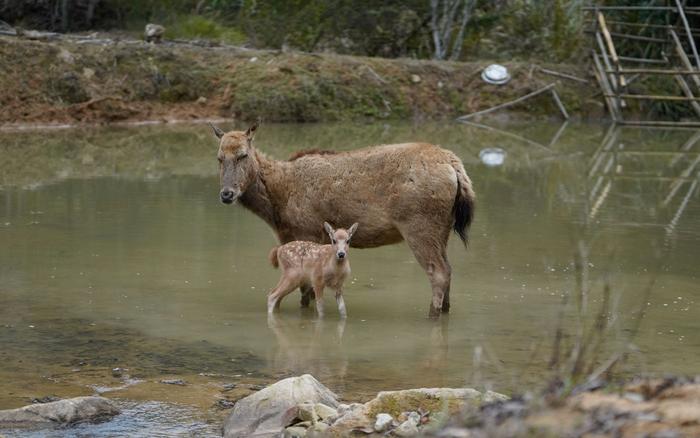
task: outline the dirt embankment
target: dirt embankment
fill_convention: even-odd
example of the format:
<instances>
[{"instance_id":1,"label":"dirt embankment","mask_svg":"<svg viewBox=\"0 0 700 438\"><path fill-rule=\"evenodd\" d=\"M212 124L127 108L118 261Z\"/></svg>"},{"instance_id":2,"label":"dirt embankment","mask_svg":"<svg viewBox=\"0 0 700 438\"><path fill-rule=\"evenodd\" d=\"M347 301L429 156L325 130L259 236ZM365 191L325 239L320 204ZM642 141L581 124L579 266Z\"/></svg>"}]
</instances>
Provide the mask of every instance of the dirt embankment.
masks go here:
<instances>
[{"instance_id":1,"label":"dirt embankment","mask_svg":"<svg viewBox=\"0 0 700 438\"><path fill-rule=\"evenodd\" d=\"M480 72L489 62L462 63L355 57L329 54L247 50L233 47L205 47L182 43L148 44L140 41L98 37L90 38L57 37L44 41L0 35L0 123L106 123L118 121L162 120L231 117L249 119L261 117L269 121L302 122L370 118L445 118L480 110L511 100L554 82L568 111L577 118L603 115L602 103L591 86L545 74L530 63L508 63L514 80L503 86L488 85L481 80ZM512 108L516 112L533 116L558 116L558 111L548 92ZM560 65L545 67L586 78L583 67Z\"/></svg>"}]
</instances>

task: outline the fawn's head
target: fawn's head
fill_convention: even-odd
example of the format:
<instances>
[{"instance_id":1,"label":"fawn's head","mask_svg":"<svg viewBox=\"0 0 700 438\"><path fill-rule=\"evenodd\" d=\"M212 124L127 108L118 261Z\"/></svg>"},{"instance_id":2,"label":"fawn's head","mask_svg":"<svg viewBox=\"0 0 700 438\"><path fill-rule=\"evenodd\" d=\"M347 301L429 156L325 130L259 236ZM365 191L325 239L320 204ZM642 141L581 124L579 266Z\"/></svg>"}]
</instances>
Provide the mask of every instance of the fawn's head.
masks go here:
<instances>
[{"instance_id":1,"label":"fawn's head","mask_svg":"<svg viewBox=\"0 0 700 438\"><path fill-rule=\"evenodd\" d=\"M348 253L350 240L357 229L359 223L355 223L348 229L335 229L328 223L324 221L324 229L329 235L336 259L340 261L345 259Z\"/></svg>"},{"instance_id":2,"label":"fawn's head","mask_svg":"<svg viewBox=\"0 0 700 438\"><path fill-rule=\"evenodd\" d=\"M225 204L232 204L244 193L254 180L258 171L258 164L253 153L252 141L260 123L256 122L245 131L232 131L226 133L212 124L210 125L220 142L217 157L219 162L220 178L220 199Z\"/></svg>"}]
</instances>

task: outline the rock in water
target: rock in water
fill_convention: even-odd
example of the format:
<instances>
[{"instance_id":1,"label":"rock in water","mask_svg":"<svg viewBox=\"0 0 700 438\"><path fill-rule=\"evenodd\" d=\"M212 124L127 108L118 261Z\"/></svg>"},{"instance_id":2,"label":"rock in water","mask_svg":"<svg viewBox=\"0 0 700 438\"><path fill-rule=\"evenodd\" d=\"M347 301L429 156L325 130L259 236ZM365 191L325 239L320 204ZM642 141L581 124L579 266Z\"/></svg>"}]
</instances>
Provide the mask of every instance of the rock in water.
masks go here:
<instances>
[{"instance_id":1,"label":"rock in water","mask_svg":"<svg viewBox=\"0 0 700 438\"><path fill-rule=\"evenodd\" d=\"M302 403L322 403L327 406L335 408L338 406L337 395L319 382L311 375L306 374L299 377L293 377L282 380L238 401L229 416L225 421L223 429L225 438L244 437L279 437L297 415L298 405Z\"/></svg>"},{"instance_id":2,"label":"rock in water","mask_svg":"<svg viewBox=\"0 0 700 438\"><path fill-rule=\"evenodd\" d=\"M337 416L338 412L336 409L332 408L321 403L316 403L314 407L317 415L322 421L324 421L332 417Z\"/></svg>"},{"instance_id":3,"label":"rock in water","mask_svg":"<svg viewBox=\"0 0 700 438\"><path fill-rule=\"evenodd\" d=\"M376 397L364 404L355 404L337 409L340 417L333 421L329 430L329 435L336 436L346 436L353 430L372 431L379 423L379 417L384 415L393 416L401 423L392 433L403 436L410 436L417 433L417 427L422 421L421 415L417 411L428 411L436 414L444 412L446 415L458 413L465 405L472 405L476 406L496 400L506 400L506 396L496 393L482 393L476 390L468 388L421 388L397 391L386 391L378 393Z\"/></svg>"},{"instance_id":4,"label":"rock in water","mask_svg":"<svg viewBox=\"0 0 700 438\"><path fill-rule=\"evenodd\" d=\"M394 435L402 437L406 437L415 436L419 434L419 430L418 429L417 424L413 418L409 418L409 419L400 424L397 428L392 431Z\"/></svg>"},{"instance_id":5,"label":"rock in water","mask_svg":"<svg viewBox=\"0 0 700 438\"><path fill-rule=\"evenodd\" d=\"M391 415L384 413L379 413L376 417L376 421L374 425L374 430L377 432L383 432L387 430L391 425L393 421L393 417Z\"/></svg>"},{"instance_id":6,"label":"rock in water","mask_svg":"<svg viewBox=\"0 0 700 438\"><path fill-rule=\"evenodd\" d=\"M102 397L88 396L61 400L47 403L30 405L20 408L0 411L0 427L11 427L34 426L44 423L48 423L60 425L67 425L85 422L98 422L107 420L114 416L119 414L119 410L107 399Z\"/></svg>"}]
</instances>

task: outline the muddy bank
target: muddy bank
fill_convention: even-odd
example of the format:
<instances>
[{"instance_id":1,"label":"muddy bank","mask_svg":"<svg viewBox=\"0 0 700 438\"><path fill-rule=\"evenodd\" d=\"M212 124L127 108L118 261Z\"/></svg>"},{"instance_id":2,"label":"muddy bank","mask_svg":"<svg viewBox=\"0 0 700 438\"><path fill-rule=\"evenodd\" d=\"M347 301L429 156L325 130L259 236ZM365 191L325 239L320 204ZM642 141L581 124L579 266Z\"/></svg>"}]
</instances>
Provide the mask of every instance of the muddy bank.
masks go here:
<instances>
[{"instance_id":1,"label":"muddy bank","mask_svg":"<svg viewBox=\"0 0 700 438\"><path fill-rule=\"evenodd\" d=\"M103 123L146 120L164 121L222 117L251 119L259 116L268 121L301 122L360 119L449 118L487 108L516 98L554 82L569 112L576 118L598 117L604 114L601 100L593 95L596 90L589 85L548 75L530 63L516 62L507 64L514 78L505 86L494 86L481 81L480 72L489 61L462 63L373 58L291 52L250 50L229 46L210 47L184 43L147 44L141 41L96 34L91 36L58 36L37 40L22 37L0 36L0 124L42 123ZM523 116L558 117L558 111L548 93L514 107L511 111ZM542 65L552 70L586 77L585 67L570 65Z\"/></svg>"}]
</instances>

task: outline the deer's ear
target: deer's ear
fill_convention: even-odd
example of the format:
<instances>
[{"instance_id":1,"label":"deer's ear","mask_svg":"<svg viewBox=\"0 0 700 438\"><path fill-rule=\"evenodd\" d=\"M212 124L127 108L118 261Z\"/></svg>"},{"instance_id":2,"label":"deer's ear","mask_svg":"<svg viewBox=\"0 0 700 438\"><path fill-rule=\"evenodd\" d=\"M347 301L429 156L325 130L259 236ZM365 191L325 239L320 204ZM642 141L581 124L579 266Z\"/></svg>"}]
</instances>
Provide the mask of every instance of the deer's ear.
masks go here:
<instances>
[{"instance_id":1,"label":"deer's ear","mask_svg":"<svg viewBox=\"0 0 700 438\"><path fill-rule=\"evenodd\" d=\"M334 238L334 235L335 231L332 227L328 222L324 222L324 224L323 225L325 230L328 234L331 239L331 242Z\"/></svg>"},{"instance_id":2,"label":"deer's ear","mask_svg":"<svg viewBox=\"0 0 700 438\"><path fill-rule=\"evenodd\" d=\"M248 139L248 140L252 141L258 128L260 124L261 119L259 117L254 124L249 127L245 132L245 134Z\"/></svg>"},{"instance_id":3,"label":"deer's ear","mask_svg":"<svg viewBox=\"0 0 700 438\"><path fill-rule=\"evenodd\" d=\"M348 240L350 240L357 229L359 224L358 223L354 223L348 230L348 236L349 234Z\"/></svg>"},{"instance_id":4,"label":"deer's ear","mask_svg":"<svg viewBox=\"0 0 700 438\"><path fill-rule=\"evenodd\" d=\"M221 139L225 133L223 133L225 132L211 123L208 123L209 125L212 129L215 135L218 139Z\"/></svg>"}]
</instances>

